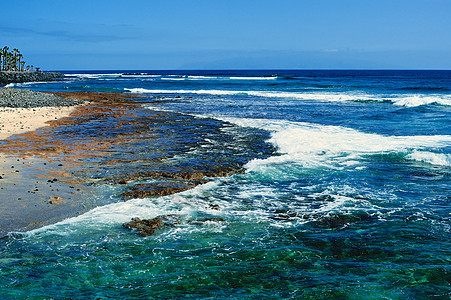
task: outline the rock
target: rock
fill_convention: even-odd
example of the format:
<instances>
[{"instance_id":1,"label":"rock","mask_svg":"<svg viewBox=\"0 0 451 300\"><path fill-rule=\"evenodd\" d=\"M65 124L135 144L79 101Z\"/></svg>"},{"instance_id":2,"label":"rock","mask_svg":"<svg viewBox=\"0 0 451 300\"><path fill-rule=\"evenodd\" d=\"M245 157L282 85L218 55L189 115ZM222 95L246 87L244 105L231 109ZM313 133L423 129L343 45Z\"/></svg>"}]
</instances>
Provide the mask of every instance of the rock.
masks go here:
<instances>
[{"instance_id":1,"label":"rock","mask_svg":"<svg viewBox=\"0 0 451 300\"><path fill-rule=\"evenodd\" d=\"M158 182L160 183L137 184L127 192L120 194L125 199L140 198L144 198L158 196L164 196L188 190L192 186L179 182Z\"/></svg>"},{"instance_id":2,"label":"rock","mask_svg":"<svg viewBox=\"0 0 451 300\"><path fill-rule=\"evenodd\" d=\"M53 197L49 199L48 200L49 204L53 204L52 205L64 202L64 200L60 197Z\"/></svg>"},{"instance_id":3,"label":"rock","mask_svg":"<svg viewBox=\"0 0 451 300\"><path fill-rule=\"evenodd\" d=\"M23 108L46 107L71 106L81 104L85 102L81 100L67 99L62 97L52 94L33 91L26 89L18 89L12 88L0 87L0 107Z\"/></svg>"},{"instance_id":4,"label":"rock","mask_svg":"<svg viewBox=\"0 0 451 300\"><path fill-rule=\"evenodd\" d=\"M278 209L274 211L274 215L270 217L271 219L278 220L288 220L299 216L297 213L289 210L283 209Z\"/></svg>"},{"instance_id":5,"label":"rock","mask_svg":"<svg viewBox=\"0 0 451 300\"><path fill-rule=\"evenodd\" d=\"M0 71L0 84L5 85L11 83L35 82L38 81L51 81L58 80L65 77L63 73L57 72L41 72L25 71L21 72L13 71Z\"/></svg>"},{"instance_id":6,"label":"rock","mask_svg":"<svg viewBox=\"0 0 451 300\"><path fill-rule=\"evenodd\" d=\"M220 206L216 204L211 204L210 203L209 208L215 210L220 210Z\"/></svg>"},{"instance_id":7,"label":"rock","mask_svg":"<svg viewBox=\"0 0 451 300\"><path fill-rule=\"evenodd\" d=\"M336 228L346 226L352 223L362 221L368 222L376 218L375 217L365 212L354 212L353 214L331 213L327 215L323 216L315 216L316 222L318 225L330 228Z\"/></svg>"},{"instance_id":8,"label":"rock","mask_svg":"<svg viewBox=\"0 0 451 300\"><path fill-rule=\"evenodd\" d=\"M181 224L181 216L177 215L162 215L156 217L152 219L141 219L137 217L136 218L132 218L131 222L125 223L124 222L123 227L131 229L136 229L139 234L145 236L149 236L155 233L155 229L160 229L166 227L173 227L178 224Z\"/></svg>"}]
</instances>

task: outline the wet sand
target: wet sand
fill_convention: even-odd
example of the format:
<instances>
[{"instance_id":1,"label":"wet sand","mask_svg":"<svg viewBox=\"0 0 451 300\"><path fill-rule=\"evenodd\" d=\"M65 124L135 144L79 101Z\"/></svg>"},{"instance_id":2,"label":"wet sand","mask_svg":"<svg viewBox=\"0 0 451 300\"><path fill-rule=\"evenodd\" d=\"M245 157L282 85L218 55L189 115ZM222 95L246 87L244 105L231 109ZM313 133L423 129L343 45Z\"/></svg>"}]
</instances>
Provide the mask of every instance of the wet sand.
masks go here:
<instances>
[{"instance_id":1,"label":"wet sand","mask_svg":"<svg viewBox=\"0 0 451 300\"><path fill-rule=\"evenodd\" d=\"M57 222L71 216L80 214L98 205L93 197L97 188L79 177L72 174L74 167L80 164L79 158L72 156L83 147L76 145L71 149L71 140L61 140L55 139L55 132L64 127L77 123L76 119L82 119L95 104L88 102L84 105L65 107L7 108L0 108L0 237L10 232L23 232ZM81 100L95 99L100 100L108 98L124 98L123 96L105 97L97 94L71 93L70 96L78 96ZM84 149L94 150L96 142L85 144ZM109 144L105 145L96 149L107 148ZM85 158L90 154L85 153Z\"/></svg>"},{"instance_id":2,"label":"wet sand","mask_svg":"<svg viewBox=\"0 0 451 300\"><path fill-rule=\"evenodd\" d=\"M87 196L90 189L86 185L82 186L75 181L59 181L57 177L62 168L44 156L36 156L30 153L32 148L17 149L16 151L9 151L4 147L17 138L21 139L28 134L39 131L50 126L54 126L55 121L69 116L82 107L78 106L15 108L6 107L0 108L0 237L12 231L26 231L56 222L76 211L82 212L89 208L86 204L70 200L76 200Z\"/></svg>"}]
</instances>

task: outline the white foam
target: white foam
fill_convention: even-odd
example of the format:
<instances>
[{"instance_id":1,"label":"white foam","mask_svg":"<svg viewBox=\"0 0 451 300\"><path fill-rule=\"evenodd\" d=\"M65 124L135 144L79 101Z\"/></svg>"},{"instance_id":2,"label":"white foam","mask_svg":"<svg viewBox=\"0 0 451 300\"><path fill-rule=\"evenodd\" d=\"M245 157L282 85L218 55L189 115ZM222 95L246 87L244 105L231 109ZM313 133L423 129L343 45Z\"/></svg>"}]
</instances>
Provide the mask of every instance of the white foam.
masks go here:
<instances>
[{"instance_id":1,"label":"white foam","mask_svg":"<svg viewBox=\"0 0 451 300\"><path fill-rule=\"evenodd\" d=\"M210 213L218 211L211 211L207 202L197 199L202 195L209 190L216 188L217 182L213 181L194 188L177 194L161 197L138 199L133 199L123 202L113 203L95 208L82 215L64 220L60 222L30 231L25 234L32 235L44 233L54 233L60 235L66 235L76 231L87 227L91 229L109 227L113 225L128 222L135 217L146 219L153 218L159 215L178 214L184 216L189 216L194 214L198 211L205 211Z\"/></svg>"},{"instance_id":2,"label":"white foam","mask_svg":"<svg viewBox=\"0 0 451 300\"><path fill-rule=\"evenodd\" d=\"M94 74L80 73L78 74L63 74L67 77L76 77L86 79L91 79L110 78L114 78L119 77L123 74L121 73L104 73Z\"/></svg>"},{"instance_id":3,"label":"white foam","mask_svg":"<svg viewBox=\"0 0 451 300\"><path fill-rule=\"evenodd\" d=\"M213 95L221 95L225 96L230 95L245 95L259 97L282 98L311 101L344 102L348 101L359 102L385 102L389 101L395 105L410 107L413 107L430 104L451 105L451 95L438 95L418 94L398 96L376 95L370 95L363 93L348 93L344 94L336 93L289 92L267 91L223 90L171 90L149 89L138 88L128 89L124 90L134 93L143 93L166 94L176 93L177 94L190 94ZM183 80L183 78L178 79L171 79L174 80Z\"/></svg>"},{"instance_id":4,"label":"white foam","mask_svg":"<svg viewBox=\"0 0 451 300\"><path fill-rule=\"evenodd\" d=\"M183 81L187 79L185 78L180 78L172 77L168 78L162 77L164 78L160 78L161 80L174 81Z\"/></svg>"},{"instance_id":5,"label":"white foam","mask_svg":"<svg viewBox=\"0 0 451 300\"><path fill-rule=\"evenodd\" d=\"M227 77L213 76L198 76L190 75L186 77L191 80L212 80L227 79Z\"/></svg>"},{"instance_id":6,"label":"white foam","mask_svg":"<svg viewBox=\"0 0 451 300\"><path fill-rule=\"evenodd\" d=\"M42 84L49 84L54 82L52 81L35 81L31 82L15 83L11 83L5 86L6 87L16 87L14 86L21 87L33 85ZM67 81L57 81L60 82L69 82Z\"/></svg>"},{"instance_id":7,"label":"white foam","mask_svg":"<svg viewBox=\"0 0 451 300\"><path fill-rule=\"evenodd\" d=\"M155 78L160 77L163 75L148 74L143 73L139 74L121 74L121 77L128 78Z\"/></svg>"},{"instance_id":8,"label":"white foam","mask_svg":"<svg viewBox=\"0 0 451 300\"><path fill-rule=\"evenodd\" d=\"M264 164L283 164L291 161L307 167L332 166L348 167L357 166L357 161L362 155L371 154L397 152L406 152L431 148L451 146L451 135L417 136L387 136L370 133L366 133L353 129L337 126L330 126L308 123L260 119L225 118L224 120L246 127L254 127L271 131L271 137L269 141L275 145L283 155L273 157L263 160L253 160L246 166L251 170Z\"/></svg>"},{"instance_id":9,"label":"white foam","mask_svg":"<svg viewBox=\"0 0 451 300\"><path fill-rule=\"evenodd\" d=\"M446 166L451 167L451 155L449 154L439 153L435 153L427 151L414 151L414 152L408 155L407 158L413 160L427 163L435 165Z\"/></svg>"},{"instance_id":10,"label":"white foam","mask_svg":"<svg viewBox=\"0 0 451 300\"><path fill-rule=\"evenodd\" d=\"M447 106L451 106L451 96L449 95L427 95L420 94L416 95L410 95L394 98L392 100L393 103L397 105L409 107L414 107L423 105L434 104L438 104Z\"/></svg>"},{"instance_id":11,"label":"white foam","mask_svg":"<svg viewBox=\"0 0 451 300\"><path fill-rule=\"evenodd\" d=\"M132 93L144 93L165 94L169 94L173 93L178 94L192 94L215 95L244 95L260 97L285 98L292 98L300 100L309 100L332 101L351 101L360 99L361 100L372 100L364 95L359 96L355 95L333 94L300 93L286 92L266 91L224 90L162 90L158 89L130 88L123 89Z\"/></svg>"}]
</instances>

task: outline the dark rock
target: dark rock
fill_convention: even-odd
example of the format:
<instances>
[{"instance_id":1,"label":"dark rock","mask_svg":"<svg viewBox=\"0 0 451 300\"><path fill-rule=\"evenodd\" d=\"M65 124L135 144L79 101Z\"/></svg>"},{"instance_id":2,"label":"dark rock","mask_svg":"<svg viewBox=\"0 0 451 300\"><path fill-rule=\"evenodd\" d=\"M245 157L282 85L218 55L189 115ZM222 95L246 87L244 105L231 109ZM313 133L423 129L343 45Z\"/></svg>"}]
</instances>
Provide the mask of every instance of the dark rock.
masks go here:
<instances>
[{"instance_id":1,"label":"dark rock","mask_svg":"<svg viewBox=\"0 0 451 300\"><path fill-rule=\"evenodd\" d=\"M274 211L274 213L275 215L270 217L271 219L278 220L288 220L294 218L299 217L297 213L289 210L282 209L278 209Z\"/></svg>"},{"instance_id":2,"label":"dark rock","mask_svg":"<svg viewBox=\"0 0 451 300\"><path fill-rule=\"evenodd\" d=\"M33 91L26 89L19 89L2 87L0 90L0 107L24 108L45 107L71 106L85 103L81 100L68 99L52 94Z\"/></svg>"},{"instance_id":3,"label":"dark rock","mask_svg":"<svg viewBox=\"0 0 451 300\"><path fill-rule=\"evenodd\" d=\"M132 218L131 222L125 223L124 222L123 227L131 229L136 229L139 234L145 236L149 236L155 233L155 229L161 229L165 227L173 227L176 225L181 224L181 216L177 215L161 215L163 216L158 216L152 219L148 219Z\"/></svg>"},{"instance_id":4,"label":"dark rock","mask_svg":"<svg viewBox=\"0 0 451 300\"><path fill-rule=\"evenodd\" d=\"M209 205L210 209L219 210L220 209L219 205L215 204L211 204Z\"/></svg>"},{"instance_id":5,"label":"dark rock","mask_svg":"<svg viewBox=\"0 0 451 300\"><path fill-rule=\"evenodd\" d=\"M162 182L158 183L138 184L132 188L128 191L120 195L126 199L139 198L144 198L158 196L164 196L173 194L184 191L192 187L191 186L180 182Z\"/></svg>"},{"instance_id":6,"label":"dark rock","mask_svg":"<svg viewBox=\"0 0 451 300\"><path fill-rule=\"evenodd\" d=\"M35 82L38 81L51 81L58 80L65 77L64 74L57 72L38 72L26 71L22 72L10 71L0 71L0 84L5 85L11 83Z\"/></svg>"},{"instance_id":7,"label":"dark rock","mask_svg":"<svg viewBox=\"0 0 451 300\"><path fill-rule=\"evenodd\" d=\"M315 223L322 226L329 228L336 228L346 226L351 223L362 221L370 221L376 218L365 212L356 212L352 214L331 213L325 216L313 216L316 220Z\"/></svg>"}]
</instances>

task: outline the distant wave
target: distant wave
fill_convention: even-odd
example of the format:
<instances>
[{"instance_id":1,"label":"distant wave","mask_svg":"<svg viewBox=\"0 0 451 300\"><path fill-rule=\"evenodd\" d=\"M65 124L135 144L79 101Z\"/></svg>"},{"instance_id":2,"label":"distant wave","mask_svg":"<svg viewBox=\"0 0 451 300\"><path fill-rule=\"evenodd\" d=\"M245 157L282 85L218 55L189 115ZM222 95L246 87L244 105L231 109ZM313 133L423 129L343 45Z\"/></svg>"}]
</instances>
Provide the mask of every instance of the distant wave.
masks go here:
<instances>
[{"instance_id":1,"label":"distant wave","mask_svg":"<svg viewBox=\"0 0 451 300\"><path fill-rule=\"evenodd\" d=\"M330 102L343 102L347 101L354 102L389 102L395 105L410 107L414 107L423 105L436 104L448 106L451 106L451 95L440 95L416 94L397 96L381 96L362 94L345 94L323 93L303 93L287 92L265 91L243 91L221 90L155 90L140 88L125 88L124 90L133 93L175 94L192 94L215 95L225 96L230 95L243 95L261 97L284 98L289 98L301 100L332 101Z\"/></svg>"},{"instance_id":2,"label":"distant wave","mask_svg":"<svg viewBox=\"0 0 451 300\"><path fill-rule=\"evenodd\" d=\"M266 76L264 77L230 77L230 79L235 80L273 80L278 79L278 76Z\"/></svg>"},{"instance_id":3,"label":"distant wave","mask_svg":"<svg viewBox=\"0 0 451 300\"><path fill-rule=\"evenodd\" d=\"M79 73L75 74L65 74L65 76L83 79L91 79L114 78L157 78L163 80L275 80L280 77L275 75L267 76L238 76L216 75L195 75L173 74L160 74L138 73L98 73L94 74L84 73Z\"/></svg>"},{"instance_id":4,"label":"distant wave","mask_svg":"<svg viewBox=\"0 0 451 300\"><path fill-rule=\"evenodd\" d=\"M121 76L123 74L121 73L103 73L93 74L81 73L79 74L63 74L67 77L71 77L85 79L92 79L111 78L117 78Z\"/></svg>"}]
</instances>

